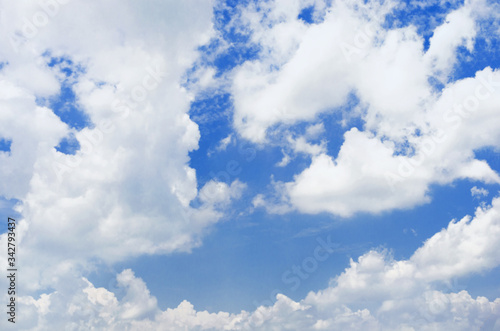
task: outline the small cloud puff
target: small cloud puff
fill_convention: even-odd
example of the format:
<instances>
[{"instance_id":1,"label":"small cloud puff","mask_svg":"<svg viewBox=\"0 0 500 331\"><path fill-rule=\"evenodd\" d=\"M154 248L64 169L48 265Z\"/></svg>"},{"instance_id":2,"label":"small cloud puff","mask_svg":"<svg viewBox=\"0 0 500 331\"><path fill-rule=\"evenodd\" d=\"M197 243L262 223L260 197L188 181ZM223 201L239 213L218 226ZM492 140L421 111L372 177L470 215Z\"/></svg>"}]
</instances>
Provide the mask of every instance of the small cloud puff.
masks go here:
<instances>
[{"instance_id":1,"label":"small cloud puff","mask_svg":"<svg viewBox=\"0 0 500 331\"><path fill-rule=\"evenodd\" d=\"M486 197L489 193L489 191L483 188L479 188L476 186L475 186L471 188L471 196L475 198Z\"/></svg>"}]
</instances>

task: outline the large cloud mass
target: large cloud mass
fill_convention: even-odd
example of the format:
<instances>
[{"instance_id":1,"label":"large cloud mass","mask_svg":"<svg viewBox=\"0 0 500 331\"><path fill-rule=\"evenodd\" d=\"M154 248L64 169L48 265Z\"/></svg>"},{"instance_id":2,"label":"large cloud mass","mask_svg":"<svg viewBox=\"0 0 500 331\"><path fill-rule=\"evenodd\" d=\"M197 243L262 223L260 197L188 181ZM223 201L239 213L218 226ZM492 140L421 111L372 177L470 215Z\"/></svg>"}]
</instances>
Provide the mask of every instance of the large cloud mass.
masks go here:
<instances>
[{"instance_id":1,"label":"large cloud mass","mask_svg":"<svg viewBox=\"0 0 500 331\"><path fill-rule=\"evenodd\" d=\"M180 84L182 77L198 55L196 48L205 43L213 36L211 1L153 1L143 5L132 1L6 2L1 3L2 23L0 60L3 65L0 76L2 110L0 125L1 138L12 141L10 153L2 153L0 195L19 200L17 210L22 216L18 230L24 247L21 252L24 266L23 288L35 289L50 286L61 275L74 268L88 268L88 260L115 262L131 256L189 250L198 245L208 226L217 221L221 215L217 201L204 201L199 209L190 208L190 202L198 196L195 170L188 166L188 152L198 147L199 129L187 114L192 97ZM64 138L78 141L80 149L73 153L62 153L55 148ZM241 187L220 183L220 199L229 201ZM68 121L67 112L81 112L88 125ZM67 98L65 108L57 105L58 98Z\"/></svg>"}]
</instances>

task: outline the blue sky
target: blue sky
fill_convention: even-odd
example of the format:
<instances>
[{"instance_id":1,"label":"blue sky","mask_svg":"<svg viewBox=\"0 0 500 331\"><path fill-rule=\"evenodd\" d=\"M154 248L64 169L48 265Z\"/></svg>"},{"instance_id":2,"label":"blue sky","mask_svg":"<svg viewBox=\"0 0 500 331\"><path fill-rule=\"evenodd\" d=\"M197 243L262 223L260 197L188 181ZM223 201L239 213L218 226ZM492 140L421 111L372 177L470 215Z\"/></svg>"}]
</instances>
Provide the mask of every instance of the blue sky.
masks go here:
<instances>
[{"instance_id":1,"label":"blue sky","mask_svg":"<svg viewBox=\"0 0 500 331\"><path fill-rule=\"evenodd\" d=\"M19 316L21 330L43 330L71 325L100 329L233 330L384 330L409 329L500 330L500 261L496 252L500 241L500 139L499 86L500 76L500 6L489 0L453 1L397 1L317 0L219 1L192 1L180 4L173 2L124 3L115 14L117 3L58 4L48 9L35 3L4 6L15 14L1 40L19 45L0 54L0 82L5 110L0 121L1 215L19 218L24 279ZM317 254L330 241L332 249L322 261ZM45 25L36 21L36 15L51 16ZM24 22L31 22L37 31L31 37ZM89 313L74 313L73 306L88 309ZM97 37L89 28L106 31ZM73 20L77 12L87 20Z\"/></svg>"}]
</instances>

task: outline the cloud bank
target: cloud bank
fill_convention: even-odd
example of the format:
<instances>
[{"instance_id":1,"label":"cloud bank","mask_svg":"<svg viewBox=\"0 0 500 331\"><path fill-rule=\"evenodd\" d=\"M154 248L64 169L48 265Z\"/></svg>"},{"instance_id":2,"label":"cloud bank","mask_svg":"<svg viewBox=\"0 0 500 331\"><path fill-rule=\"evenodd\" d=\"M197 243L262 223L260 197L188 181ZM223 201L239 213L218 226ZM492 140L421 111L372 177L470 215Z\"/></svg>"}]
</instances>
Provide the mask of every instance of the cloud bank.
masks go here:
<instances>
[{"instance_id":1,"label":"cloud bank","mask_svg":"<svg viewBox=\"0 0 500 331\"><path fill-rule=\"evenodd\" d=\"M36 326L35 331L55 327L85 330L93 328L111 330L345 330L496 330L500 328L500 298L493 301L481 296L474 298L466 291L454 292L446 290L446 284L457 278L489 270L500 265L500 259L497 253L500 248L500 198L494 198L491 206L477 209L474 217L467 216L460 220L452 220L447 227L427 240L408 260L395 260L388 251L369 251L350 264L343 273L331 280L329 287L317 292L310 292L303 300L296 302L282 294L277 294L275 305L256 307L255 311L236 314L224 312L210 313L206 311L197 311L189 301L182 301L177 308L160 310L155 297L150 294L144 282L128 268L117 275L117 287L125 292L119 300L114 293L102 288L97 288L84 278L75 281L71 288L57 288L55 292L37 299L30 297L22 298L23 310L30 311L31 320L23 322L24 327Z\"/></svg>"}]
</instances>

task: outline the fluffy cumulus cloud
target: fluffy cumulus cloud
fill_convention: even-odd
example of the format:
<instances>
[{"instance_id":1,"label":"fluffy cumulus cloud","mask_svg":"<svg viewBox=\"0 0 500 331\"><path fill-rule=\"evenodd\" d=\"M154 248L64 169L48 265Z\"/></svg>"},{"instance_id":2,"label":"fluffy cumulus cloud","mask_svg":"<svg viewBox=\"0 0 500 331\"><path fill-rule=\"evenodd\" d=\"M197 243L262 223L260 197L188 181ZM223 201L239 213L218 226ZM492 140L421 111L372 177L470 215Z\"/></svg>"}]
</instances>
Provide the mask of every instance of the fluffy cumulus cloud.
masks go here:
<instances>
[{"instance_id":1,"label":"fluffy cumulus cloud","mask_svg":"<svg viewBox=\"0 0 500 331\"><path fill-rule=\"evenodd\" d=\"M234 70L232 84L235 106L234 125L241 135L255 142L264 144L273 141L275 130L305 122L315 122L318 117L339 114L347 118L342 122L347 129L338 155L329 154L318 146L311 154L311 165L290 182L277 184L276 192L285 195L275 203L266 203L267 211L294 210L313 214L327 212L346 217L358 212L376 213L389 210L409 208L429 201L428 193L430 184L445 184L464 178L490 183L500 183L500 178L486 162L474 159L474 151L484 147L498 147L498 114L496 106L500 100L500 73L495 69L484 67L471 77L457 80L452 79L459 49L465 49L474 56L476 37L491 39L498 31L498 18L488 9L495 5L486 1L468 1L446 15L442 23L435 28L426 49L424 38L413 25L388 28L386 16L389 20L401 4L394 1L334 1L328 9L318 1L294 1L292 7L277 1L247 7L241 14L242 23L254 42L262 48L261 55L257 60L249 61ZM301 9L314 5L315 21L308 24L298 17ZM356 116L363 121L363 127L349 127L349 117ZM298 139L287 141L291 149L297 151ZM287 153L279 166L286 166L291 160ZM358 100L358 105L352 106L352 96ZM276 204L288 204L288 208Z\"/></svg>"},{"instance_id":2,"label":"fluffy cumulus cloud","mask_svg":"<svg viewBox=\"0 0 500 331\"><path fill-rule=\"evenodd\" d=\"M490 206L477 208L474 217L467 216L458 221L454 220L449 223L448 227L430 238L407 260L395 260L388 251L370 251L349 264L343 273L332 279L328 288L317 292L310 292L303 300L296 302L281 294L277 294L275 303L271 306L261 306L250 312L243 311L239 313L197 311L190 302L184 301L172 309L160 310L154 297L149 292L144 282L128 269L118 274L116 292L121 292L120 299L112 292L103 288L97 288L84 278L75 281L72 287L57 288L51 295L43 295L36 299L29 297L22 297L22 308L30 313L31 319L23 324L26 328L33 326L35 330L43 330L49 326L71 327L76 330L98 329L119 330L335 330L500 330L500 299L491 301L481 296L474 298L466 291L455 292L444 290L451 279L491 269L500 265L500 260L497 253L500 248L500 198L495 198Z\"/></svg>"},{"instance_id":3,"label":"fluffy cumulus cloud","mask_svg":"<svg viewBox=\"0 0 500 331\"><path fill-rule=\"evenodd\" d=\"M209 186L217 186L217 195L201 201L197 209L189 204L198 197L196 173L189 165L188 153L197 148L200 135L197 125L187 115L192 97L181 85L182 77L198 56L197 47L208 42L212 35L212 3L208 1L151 1L139 4L133 1L34 1L14 2L2 1L0 5L2 22L0 60L2 67L0 71L0 131L3 139L11 141L10 152L1 152L0 195L8 199L17 199L20 203L15 207L20 214L18 233L23 249L20 256L25 267L20 287L29 290L44 289L90 268L89 260L111 263L133 256L189 250L200 245L202 237L209 227L221 218L222 210L245 186L239 181L230 186L211 182ZM71 153L55 148L65 139L73 139L79 147ZM132 308L123 316L140 316Z\"/></svg>"}]
</instances>

